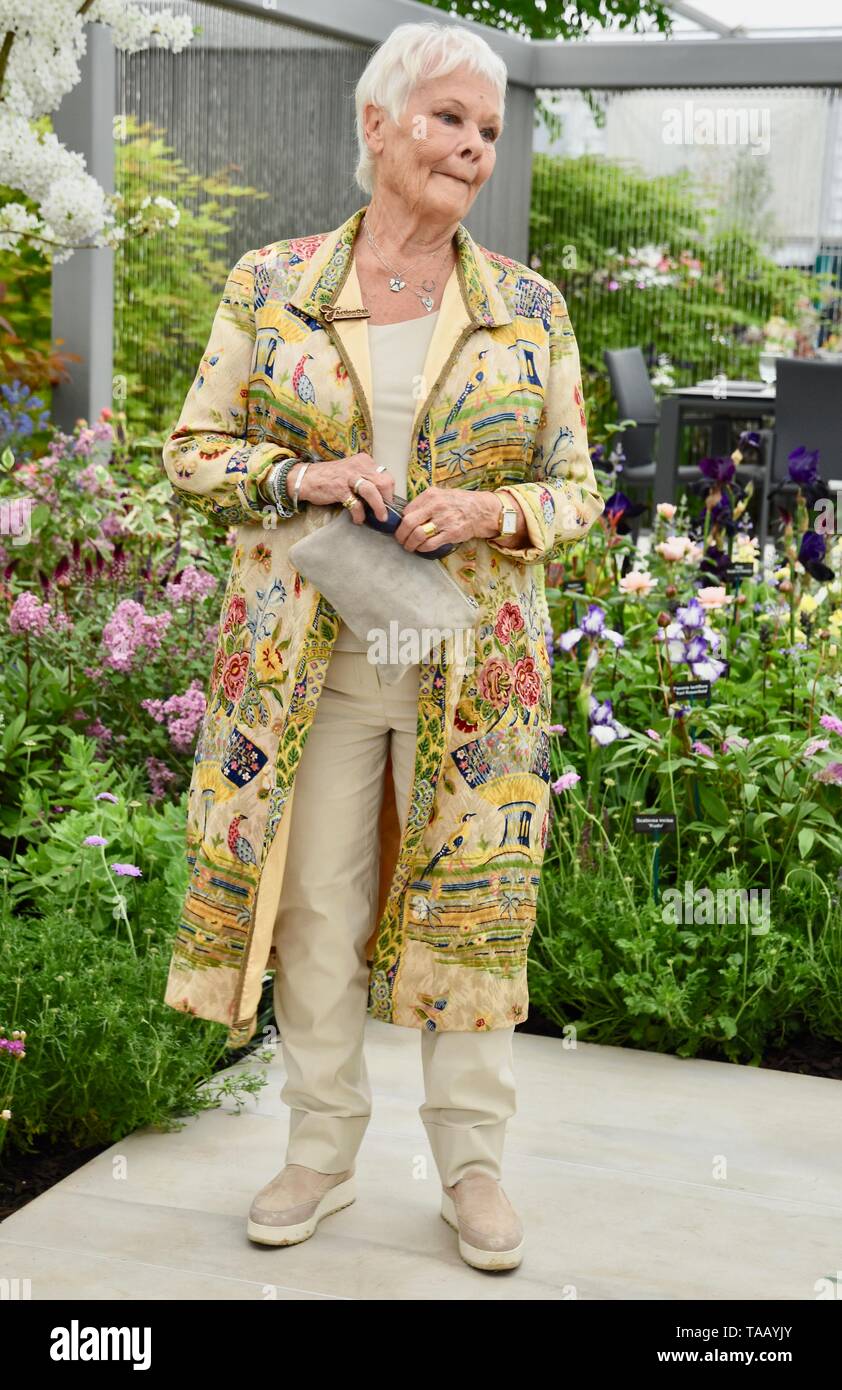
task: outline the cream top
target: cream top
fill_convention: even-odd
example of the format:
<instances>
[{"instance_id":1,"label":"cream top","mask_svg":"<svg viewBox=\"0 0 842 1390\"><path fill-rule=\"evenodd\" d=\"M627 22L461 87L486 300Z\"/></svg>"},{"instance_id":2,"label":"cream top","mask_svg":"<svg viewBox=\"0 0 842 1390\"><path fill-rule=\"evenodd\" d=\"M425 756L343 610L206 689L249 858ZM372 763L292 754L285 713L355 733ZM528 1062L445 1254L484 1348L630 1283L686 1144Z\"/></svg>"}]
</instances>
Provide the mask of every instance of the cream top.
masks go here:
<instances>
[{"instance_id":1,"label":"cream top","mask_svg":"<svg viewBox=\"0 0 842 1390\"><path fill-rule=\"evenodd\" d=\"M394 478L394 493L405 497L412 427L419 400L417 388L439 311L434 311L412 320L380 325L367 324L373 397L373 456L377 465L385 465ZM336 649L366 652L366 642L359 641L343 620L335 644Z\"/></svg>"}]
</instances>

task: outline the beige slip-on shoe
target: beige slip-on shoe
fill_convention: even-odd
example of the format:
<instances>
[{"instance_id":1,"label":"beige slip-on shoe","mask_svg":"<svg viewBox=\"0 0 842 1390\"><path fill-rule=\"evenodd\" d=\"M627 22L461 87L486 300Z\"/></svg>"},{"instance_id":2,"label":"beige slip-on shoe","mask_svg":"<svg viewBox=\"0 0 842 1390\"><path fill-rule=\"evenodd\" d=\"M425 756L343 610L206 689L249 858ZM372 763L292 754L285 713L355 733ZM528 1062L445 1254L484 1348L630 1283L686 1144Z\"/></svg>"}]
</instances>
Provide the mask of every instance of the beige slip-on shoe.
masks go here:
<instances>
[{"instance_id":1,"label":"beige slip-on shoe","mask_svg":"<svg viewBox=\"0 0 842 1390\"><path fill-rule=\"evenodd\" d=\"M521 1263L524 1244L522 1223L497 1179L485 1174L468 1174L451 1186L444 1186L442 1190L441 1216L458 1232L458 1248L460 1256L471 1266L483 1270L503 1270L517 1267Z\"/></svg>"},{"instance_id":2,"label":"beige slip-on shoe","mask_svg":"<svg viewBox=\"0 0 842 1390\"><path fill-rule=\"evenodd\" d=\"M338 1173L322 1173L302 1165L289 1164L256 1195L250 1209L247 1227L248 1238L258 1243L279 1246L303 1242L311 1236L322 1218L352 1204L356 1197L354 1169Z\"/></svg>"}]
</instances>

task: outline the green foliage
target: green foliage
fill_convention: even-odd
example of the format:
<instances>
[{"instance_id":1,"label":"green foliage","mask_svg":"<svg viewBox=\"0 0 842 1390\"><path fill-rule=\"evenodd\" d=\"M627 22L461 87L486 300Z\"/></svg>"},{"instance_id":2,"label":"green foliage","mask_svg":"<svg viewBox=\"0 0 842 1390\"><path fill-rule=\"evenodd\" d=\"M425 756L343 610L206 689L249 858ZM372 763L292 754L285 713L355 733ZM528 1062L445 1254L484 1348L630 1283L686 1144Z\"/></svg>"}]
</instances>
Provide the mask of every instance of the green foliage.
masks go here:
<instances>
[{"instance_id":1,"label":"green foliage","mask_svg":"<svg viewBox=\"0 0 842 1390\"><path fill-rule=\"evenodd\" d=\"M699 188L689 172L653 177L627 163L616 163L595 154L569 159L538 153L534 155L529 249L532 264L561 288L568 304L580 352L587 391L589 431L594 441L615 413L603 359L603 350L637 345L652 358L668 353L678 386L724 371L731 377L757 376L762 340L761 327L774 315L797 318L801 301L817 297L816 277L780 266L766 254L756 234L722 219L715 194ZM670 283L639 289L634 280L619 281L620 256L653 245L676 265L665 277Z\"/></svg>"},{"instance_id":2,"label":"green foliage","mask_svg":"<svg viewBox=\"0 0 842 1390\"><path fill-rule=\"evenodd\" d=\"M105 927L48 902L43 917L0 915L0 1016L10 1037L14 1029L25 1029L25 1055L15 1059L0 1050L0 1108L11 1109L11 1118L0 1125L0 1144L27 1153L41 1136L80 1147L111 1142L148 1125L167 1131L184 1127L180 1118L217 1106L223 1094L241 1101L265 1085L265 1075L250 1069L205 1085L227 1050L225 1027L178 1012L162 1003L171 946L171 924L179 907L161 875L144 889L137 927L138 951Z\"/></svg>"},{"instance_id":3,"label":"green foliage","mask_svg":"<svg viewBox=\"0 0 842 1390\"><path fill-rule=\"evenodd\" d=\"M138 206L146 196L167 196L177 205L180 215L176 228L166 228L153 239L128 240L115 260L115 405L124 410L132 433L145 430L168 432L178 415L209 334L210 325L234 258L229 253L230 225L240 199L268 199L269 192L234 182L235 167L202 175L192 172L162 139L163 131L149 123L141 124L127 116L124 137L117 145L116 184L127 206Z\"/></svg>"},{"instance_id":4,"label":"green foliage","mask_svg":"<svg viewBox=\"0 0 842 1390\"><path fill-rule=\"evenodd\" d=\"M491 0L425 0L431 7L498 29L534 39L581 38L598 29L628 29L634 32L653 31L671 34L672 28L669 12L656 0L571 0L563 5L549 4L539 7L531 0L506 0L506 4L496 4Z\"/></svg>"},{"instance_id":5,"label":"green foliage","mask_svg":"<svg viewBox=\"0 0 842 1390\"><path fill-rule=\"evenodd\" d=\"M642 836L637 842L614 840L616 859L602 847L591 863L565 853L543 876L538 921L529 960L530 1001L557 1026L572 1028L579 1039L610 1045L628 1045L685 1056L704 1054L756 1065L769 1044L782 1042L802 1024L840 1029L839 1008L831 1020L823 998L826 970L803 930L811 906L810 895L780 894L772 899L770 930L759 930L748 920L710 925L671 920L651 899L651 847ZM704 855L688 856L683 869L689 882L715 889L739 888L746 881L740 872L713 876ZM842 968L842 915L837 908L824 941L832 952L837 979Z\"/></svg>"}]
</instances>

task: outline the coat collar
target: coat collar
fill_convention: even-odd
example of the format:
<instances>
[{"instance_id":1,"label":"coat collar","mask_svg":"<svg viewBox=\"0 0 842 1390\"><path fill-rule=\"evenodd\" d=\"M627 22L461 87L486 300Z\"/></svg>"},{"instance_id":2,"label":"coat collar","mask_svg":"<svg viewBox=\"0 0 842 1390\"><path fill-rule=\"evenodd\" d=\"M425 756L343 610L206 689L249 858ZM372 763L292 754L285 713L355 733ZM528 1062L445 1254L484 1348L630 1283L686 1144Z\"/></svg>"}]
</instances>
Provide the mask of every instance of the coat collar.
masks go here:
<instances>
[{"instance_id":1,"label":"coat collar","mask_svg":"<svg viewBox=\"0 0 842 1390\"><path fill-rule=\"evenodd\" d=\"M437 320L422 369L422 380L438 385L456 346L474 330L510 324L513 320L497 286L488 260L461 221L456 228L457 260L444 289ZM364 307L352 249L365 210L364 206L322 239L287 303L324 324L326 308L351 311ZM367 317L350 314L329 320L330 330L340 342L359 405L370 429L373 421L373 391ZM411 496L422 481L411 460L407 477ZM429 398L418 402L412 428L413 434L429 404Z\"/></svg>"},{"instance_id":2,"label":"coat collar","mask_svg":"<svg viewBox=\"0 0 842 1390\"><path fill-rule=\"evenodd\" d=\"M288 302L316 318L320 318L320 310L327 305L333 305L353 263L352 250L363 216L367 209L368 204L355 212L343 223L324 237L305 270ZM456 276L468 319L478 327L495 327L513 322L511 316L497 286L489 262L461 221L455 232L457 252Z\"/></svg>"}]
</instances>

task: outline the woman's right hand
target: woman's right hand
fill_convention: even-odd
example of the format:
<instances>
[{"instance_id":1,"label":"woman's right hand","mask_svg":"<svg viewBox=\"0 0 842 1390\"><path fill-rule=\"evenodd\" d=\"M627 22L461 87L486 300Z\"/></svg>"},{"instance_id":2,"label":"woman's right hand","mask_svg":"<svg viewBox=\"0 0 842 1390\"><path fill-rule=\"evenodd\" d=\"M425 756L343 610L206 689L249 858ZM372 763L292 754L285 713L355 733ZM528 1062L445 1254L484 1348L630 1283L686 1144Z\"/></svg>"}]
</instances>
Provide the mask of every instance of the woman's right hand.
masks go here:
<instances>
[{"instance_id":1,"label":"woman's right hand","mask_svg":"<svg viewBox=\"0 0 842 1390\"><path fill-rule=\"evenodd\" d=\"M376 472L376 464L371 455L364 451L347 458L315 461L305 470L299 494L300 499L315 505L330 505L344 502L354 490L370 504L379 520L386 520L387 515L383 500L391 501L394 493L394 478L388 471ZM365 512L361 499L347 509L353 522L358 525L364 524ZM287 495L292 496L300 465L289 470L286 481ZM361 478L355 490L353 485Z\"/></svg>"}]
</instances>

